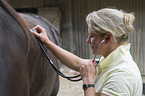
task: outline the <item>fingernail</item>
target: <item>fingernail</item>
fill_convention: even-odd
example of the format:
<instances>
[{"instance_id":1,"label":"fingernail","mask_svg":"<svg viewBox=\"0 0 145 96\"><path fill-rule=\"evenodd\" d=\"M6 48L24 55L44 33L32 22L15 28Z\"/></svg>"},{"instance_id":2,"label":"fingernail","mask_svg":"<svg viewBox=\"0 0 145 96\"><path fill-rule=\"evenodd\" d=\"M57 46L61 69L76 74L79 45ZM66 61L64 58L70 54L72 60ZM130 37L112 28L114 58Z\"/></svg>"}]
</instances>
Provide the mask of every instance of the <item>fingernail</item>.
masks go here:
<instances>
[{"instance_id":1,"label":"fingernail","mask_svg":"<svg viewBox=\"0 0 145 96\"><path fill-rule=\"evenodd\" d=\"M38 32L36 30L32 29L29 30L32 32Z\"/></svg>"}]
</instances>

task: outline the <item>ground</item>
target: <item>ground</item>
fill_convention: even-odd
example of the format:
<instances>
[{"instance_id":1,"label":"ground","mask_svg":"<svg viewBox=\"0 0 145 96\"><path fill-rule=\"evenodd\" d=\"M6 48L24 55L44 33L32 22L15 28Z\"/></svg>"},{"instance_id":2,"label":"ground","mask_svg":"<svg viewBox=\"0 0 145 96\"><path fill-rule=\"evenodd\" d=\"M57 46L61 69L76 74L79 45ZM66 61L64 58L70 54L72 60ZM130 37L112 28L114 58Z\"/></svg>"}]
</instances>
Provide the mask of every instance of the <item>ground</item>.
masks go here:
<instances>
[{"instance_id":1,"label":"ground","mask_svg":"<svg viewBox=\"0 0 145 96\"><path fill-rule=\"evenodd\" d=\"M59 91L57 96L82 96L83 94L82 85L82 81L77 82L73 82L61 77L60 78L60 84ZM66 75L69 76L73 76L78 74L78 72L76 72L64 66L61 66L60 70Z\"/></svg>"}]
</instances>

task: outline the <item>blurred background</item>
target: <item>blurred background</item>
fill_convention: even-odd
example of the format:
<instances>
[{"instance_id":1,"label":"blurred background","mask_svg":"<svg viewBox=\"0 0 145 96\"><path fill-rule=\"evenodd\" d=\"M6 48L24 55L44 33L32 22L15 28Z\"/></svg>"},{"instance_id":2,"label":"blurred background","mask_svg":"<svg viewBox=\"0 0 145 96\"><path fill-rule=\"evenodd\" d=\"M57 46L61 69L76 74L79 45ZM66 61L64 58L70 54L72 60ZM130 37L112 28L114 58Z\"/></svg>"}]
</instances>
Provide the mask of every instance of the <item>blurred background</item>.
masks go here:
<instances>
[{"instance_id":1,"label":"blurred background","mask_svg":"<svg viewBox=\"0 0 145 96\"><path fill-rule=\"evenodd\" d=\"M86 43L87 33L87 28L86 19L85 21L87 14L88 14L93 11L108 7L115 8L123 10L127 12L134 12L135 16L136 17L134 27L135 25L135 30L130 36L129 42L131 42L131 53L133 57L133 58L138 65L142 75L143 81L145 83L145 63L144 65L145 59L145 31L145 0L5 0L18 12L22 12L33 13L41 16L47 19L48 20L54 25L60 36L62 41L62 47L71 52L83 58L91 58L93 57L90 46ZM66 68L67 72L62 69L64 72L69 73L75 74L76 73L71 71L73 70L67 69L66 67L62 66L62 68ZM77 84L76 85L76 86L79 85L81 90L81 83ZM145 94L145 89L144 87L143 94ZM63 85L67 84L67 80ZM72 83L72 86L76 84ZM61 86L61 89L63 89L63 86ZM73 96L78 96L76 95L70 95ZM67 95L63 95L64 96L69 96ZM144 85L145 88L145 84L142 85ZM83 92L82 91L78 91L81 92ZM59 95L59 96L63 96L61 95Z\"/></svg>"}]
</instances>

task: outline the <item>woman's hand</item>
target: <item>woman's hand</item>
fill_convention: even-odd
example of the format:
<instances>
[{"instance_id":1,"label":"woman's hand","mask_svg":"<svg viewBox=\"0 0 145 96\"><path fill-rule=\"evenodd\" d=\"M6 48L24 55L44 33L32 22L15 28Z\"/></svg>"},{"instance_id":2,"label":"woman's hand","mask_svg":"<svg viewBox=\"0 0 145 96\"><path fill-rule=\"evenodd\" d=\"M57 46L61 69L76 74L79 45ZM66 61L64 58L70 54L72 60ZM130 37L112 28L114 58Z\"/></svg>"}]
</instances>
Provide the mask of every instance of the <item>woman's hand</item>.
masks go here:
<instances>
[{"instance_id":1,"label":"woman's hand","mask_svg":"<svg viewBox=\"0 0 145 96\"><path fill-rule=\"evenodd\" d=\"M96 72L95 64L97 63L92 61L94 60L90 60L88 64L84 65L82 65L82 67L80 69L81 76L84 84L94 84L94 80Z\"/></svg>"},{"instance_id":2,"label":"woman's hand","mask_svg":"<svg viewBox=\"0 0 145 96\"><path fill-rule=\"evenodd\" d=\"M45 44L45 43L50 41L48 38L47 34L44 28L39 25L35 26L37 27L32 28L32 30L31 32L38 37L41 41L42 42ZM33 31L34 30L38 31L37 32Z\"/></svg>"}]
</instances>

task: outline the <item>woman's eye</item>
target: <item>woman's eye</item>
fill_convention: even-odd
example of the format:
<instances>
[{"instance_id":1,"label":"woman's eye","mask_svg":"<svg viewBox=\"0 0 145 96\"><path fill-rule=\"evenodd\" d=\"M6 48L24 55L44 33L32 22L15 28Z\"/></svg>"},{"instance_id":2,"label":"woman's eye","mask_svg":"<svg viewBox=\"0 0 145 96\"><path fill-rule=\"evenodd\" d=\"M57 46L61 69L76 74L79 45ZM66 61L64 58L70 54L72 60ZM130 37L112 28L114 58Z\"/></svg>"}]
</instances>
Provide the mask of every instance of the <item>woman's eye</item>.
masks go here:
<instances>
[{"instance_id":1,"label":"woman's eye","mask_svg":"<svg viewBox=\"0 0 145 96\"><path fill-rule=\"evenodd\" d=\"M90 36L90 38L93 38L95 36Z\"/></svg>"}]
</instances>

